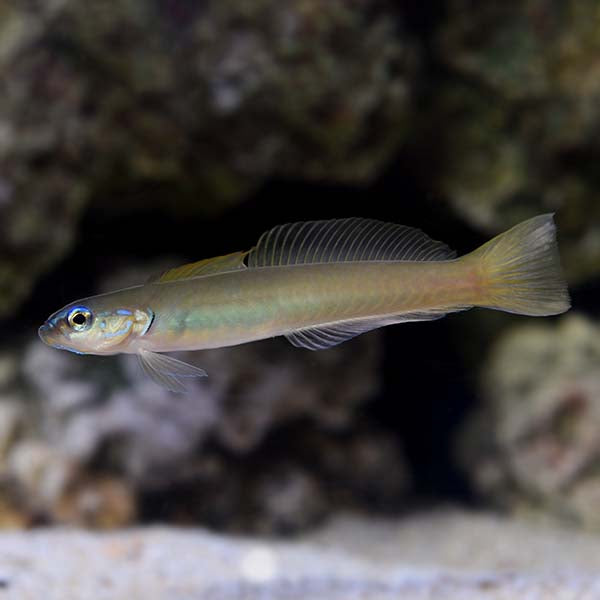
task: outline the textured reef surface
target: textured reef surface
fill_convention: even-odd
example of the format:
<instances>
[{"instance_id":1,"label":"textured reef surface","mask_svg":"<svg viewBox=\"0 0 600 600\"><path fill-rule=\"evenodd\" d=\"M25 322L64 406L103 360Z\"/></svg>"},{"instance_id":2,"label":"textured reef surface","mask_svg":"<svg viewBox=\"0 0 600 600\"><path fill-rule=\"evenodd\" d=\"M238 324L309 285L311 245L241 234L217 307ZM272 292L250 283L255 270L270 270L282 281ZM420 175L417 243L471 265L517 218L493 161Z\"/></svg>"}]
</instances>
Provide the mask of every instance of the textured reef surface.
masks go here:
<instances>
[{"instance_id":1,"label":"textured reef surface","mask_svg":"<svg viewBox=\"0 0 600 600\"><path fill-rule=\"evenodd\" d=\"M597 323L589 321L578 315L569 315L561 319L558 324L536 323L512 326L497 342L483 372L481 385L486 401L467 427L461 453L480 491L491 501L507 507L537 514L551 513L571 522L596 530L600 529L597 507L600 489L597 466L600 459L598 432L600 424L600 369L600 329Z\"/></svg>"},{"instance_id":2,"label":"textured reef surface","mask_svg":"<svg viewBox=\"0 0 600 600\"><path fill-rule=\"evenodd\" d=\"M72 247L82 209L95 200L105 211L140 210L149 205L198 217L218 214L243 199L265 179L277 175L307 179L364 182L373 177L404 135L409 89L406 76L412 69L410 46L378 1L330 2L262 0L250 3L225 0L198 3L113 0L91 6L76 0L54 0L50 2L4 2L0 8L0 83L4 91L0 101L0 315L7 315L28 294L35 279L52 266Z\"/></svg>"}]
</instances>

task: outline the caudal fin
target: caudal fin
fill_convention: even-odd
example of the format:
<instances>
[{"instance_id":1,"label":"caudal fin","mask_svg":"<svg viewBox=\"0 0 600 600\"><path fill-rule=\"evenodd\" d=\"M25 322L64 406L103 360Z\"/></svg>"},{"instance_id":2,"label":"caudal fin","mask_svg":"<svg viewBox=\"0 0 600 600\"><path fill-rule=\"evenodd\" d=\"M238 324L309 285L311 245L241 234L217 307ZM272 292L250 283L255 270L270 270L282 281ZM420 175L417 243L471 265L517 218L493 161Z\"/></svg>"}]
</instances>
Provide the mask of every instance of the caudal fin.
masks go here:
<instances>
[{"instance_id":1,"label":"caudal fin","mask_svg":"<svg viewBox=\"0 0 600 600\"><path fill-rule=\"evenodd\" d=\"M482 278L483 287L481 300L478 305L518 314L537 316L545 316L563 313L570 308L569 292L561 270L556 237L556 229L552 215L548 214L532 218L497 236L467 256L478 261L477 270Z\"/></svg>"}]
</instances>

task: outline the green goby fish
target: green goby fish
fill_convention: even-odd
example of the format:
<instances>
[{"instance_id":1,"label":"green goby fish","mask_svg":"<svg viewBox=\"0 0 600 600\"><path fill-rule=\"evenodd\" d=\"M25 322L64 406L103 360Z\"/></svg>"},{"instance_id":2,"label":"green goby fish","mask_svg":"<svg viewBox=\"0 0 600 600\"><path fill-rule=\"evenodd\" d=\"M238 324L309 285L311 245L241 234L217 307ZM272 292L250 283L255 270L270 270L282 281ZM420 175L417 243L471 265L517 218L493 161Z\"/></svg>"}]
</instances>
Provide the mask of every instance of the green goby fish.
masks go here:
<instances>
[{"instance_id":1,"label":"green goby fish","mask_svg":"<svg viewBox=\"0 0 600 600\"><path fill-rule=\"evenodd\" d=\"M367 219L354 218L296 223L278 226L263 234L253 249L179 266L139 286L78 300L57 311L39 329L40 338L50 346L82 354L107 355L121 353L137 354L142 367L156 382L173 391L183 391L186 378L206 375L201 369L160 353L228 346L284 335L293 345L314 350L328 348L367 331L395 323L430 320L475 306L534 316L556 315L570 308L568 290L561 274L553 215L542 215L525 221L459 259L444 243L432 240L418 229Z\"/></svg>"}]
</instances>

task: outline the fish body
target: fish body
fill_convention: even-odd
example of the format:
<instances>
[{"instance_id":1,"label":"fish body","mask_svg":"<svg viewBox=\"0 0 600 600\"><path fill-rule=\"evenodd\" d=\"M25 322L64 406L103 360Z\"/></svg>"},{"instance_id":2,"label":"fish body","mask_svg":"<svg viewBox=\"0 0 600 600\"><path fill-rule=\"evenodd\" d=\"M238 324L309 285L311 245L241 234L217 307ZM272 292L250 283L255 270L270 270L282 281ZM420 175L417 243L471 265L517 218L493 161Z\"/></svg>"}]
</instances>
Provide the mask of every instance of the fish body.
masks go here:
<instances>
[{"instance_id":1,"label":"fish body","mask_svg":"<svg viewBox=\"0 0 600 600\"><path fill-rule=\"evenodd\" d=\"M151 329L144 335L107 349L107 353L125 352L136 353L141 348L157 352L204 349L235 345L290 333L317 325L321 326L339 321L386 318L403 313L432 309L448 312L459 306L476 304L478 292L477 277L473 270L459 260L448 263L387 262L371 263L367 262L269 267L242 270L166 283L153 283L77 302L99 313L111 306L151 308L155 318Z\"/></svg>"},{"instance_id":2,"label":"fish body","mask_svg":"<svg viewBox=\"0 0 600 600\"><path fill-rule=\"evenodd\" d=\"M530 315L555 315L569 308L568 293L560 272L552 215L544 215L522 223L460 259L448 247L411 228L364 219L347 219L290 224L277 227L264 234L253 249L172 269L146 284L76 301L53 314L40 329L40 338L51 346L86 354L137 353L143 368L158 382L170 389L182 391L182 378L203 375L203 370L159 353L229 346L282 335L295 345L315 350L330 347L366 331L394 323L435 319L476 305Z\"/></svg>"},{"instance_id":3,"label":"fish body","mask_svg":"<svg viewBox=\"0 0 600 600\"><path fill-rule=\"evenodd\" d=\"M325 326L342 321L360 321L367 318L389 318L399 314L429 309L450 310L454 307L474 303L477 294L475 278L469 276L463 263L457 261L452 264L428 263L372 263L366 262L268 267L224 273L189 281L150 285L140 290L140 301L156 307L157 321L144 341L152 351L187 350L228 346L291 333L318 325Z\"/></svg>"}]
</instances>

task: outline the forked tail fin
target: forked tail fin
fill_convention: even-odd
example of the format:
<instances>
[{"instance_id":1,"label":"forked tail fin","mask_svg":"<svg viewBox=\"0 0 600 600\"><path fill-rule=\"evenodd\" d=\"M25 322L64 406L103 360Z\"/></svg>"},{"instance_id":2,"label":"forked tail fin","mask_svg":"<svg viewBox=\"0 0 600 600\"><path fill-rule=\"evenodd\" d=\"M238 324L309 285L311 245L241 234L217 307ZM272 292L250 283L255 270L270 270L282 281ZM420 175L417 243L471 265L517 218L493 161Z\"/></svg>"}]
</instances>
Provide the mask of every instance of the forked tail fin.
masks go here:
<instances>
[{"instance_id":1,"label":"forked tail fin","mask_svg":"<svg viewBox=\"0 0 600 600\"><path fill-rule=\"evenodd\" d=\"M559 314L568 310L570 306L569 293L561 270L556 237L556 228L551 213L532 218L499 235L468 255L468 260L478 260L477 270L482 278L482 296L477 305L523 315L544 316Z\"/></svg>"}]
</instances>

